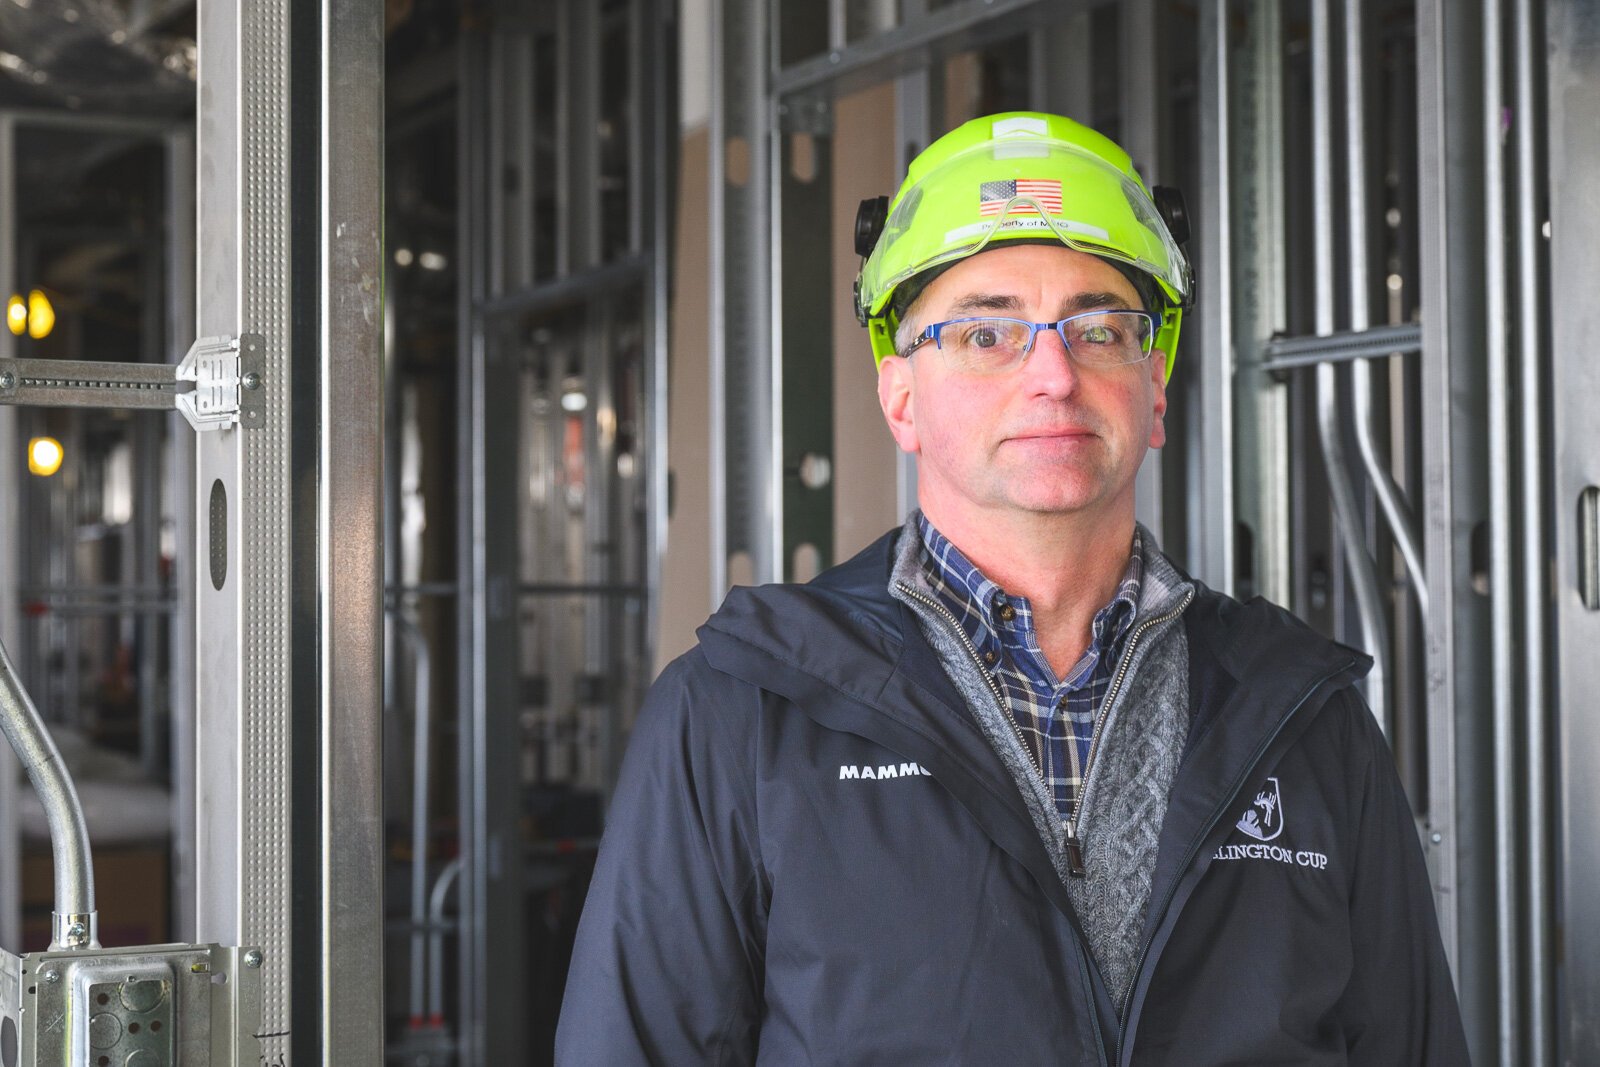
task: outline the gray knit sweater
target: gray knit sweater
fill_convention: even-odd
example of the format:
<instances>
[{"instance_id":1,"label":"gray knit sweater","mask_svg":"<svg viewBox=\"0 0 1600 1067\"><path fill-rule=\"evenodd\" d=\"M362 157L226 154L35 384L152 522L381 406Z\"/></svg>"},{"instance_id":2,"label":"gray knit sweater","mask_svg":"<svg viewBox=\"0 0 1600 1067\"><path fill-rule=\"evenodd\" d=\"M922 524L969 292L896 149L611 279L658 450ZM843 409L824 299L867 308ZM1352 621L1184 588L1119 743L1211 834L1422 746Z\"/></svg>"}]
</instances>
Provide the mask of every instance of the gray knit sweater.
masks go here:
<instances>
[{"instance_id":1,"label":"gray knit sweater","mask_svg":"<svg viewBox=\"0 0 1600 1067\"><path fill-rule=\"evenodd\" d=\"M1064 827L1052 798L1010 722L1011 710L1000 703L952 624L919 599L906 595L902 586L932 594L923 569L923 547L914 512L899 540L889 593L913 609L926 636L981 729L1012 774L1071 899L1100 972L1120 1008L1137 967L1161 827L1189 725L1187 640L1180 616L1194 596L1193 588L1160 552L1151 533L1142 529L1143 571L1138 605L1123 656L1127 677L1100 712L1099 736L1076 815L1087 875L1068 875Z\"/></svg>"}]
</instances>

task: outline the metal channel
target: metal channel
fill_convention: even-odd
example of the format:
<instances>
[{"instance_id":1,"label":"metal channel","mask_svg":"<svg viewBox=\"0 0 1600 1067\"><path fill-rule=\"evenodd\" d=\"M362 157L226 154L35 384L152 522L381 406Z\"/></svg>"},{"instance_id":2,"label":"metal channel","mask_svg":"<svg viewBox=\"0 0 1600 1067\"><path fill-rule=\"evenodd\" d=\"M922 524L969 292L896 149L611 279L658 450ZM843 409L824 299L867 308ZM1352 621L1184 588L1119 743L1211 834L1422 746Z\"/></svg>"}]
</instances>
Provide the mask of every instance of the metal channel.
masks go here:
<instances>
[{"instance_id":1,"label":"metal channel","mask_svg":"<svg viewBox=\"0 0 1600 1067\"><path fill-rule=\"evenodd\" d=\"M1207 0L1200 10L1199 59L1200 172L1201 176L1199 228L1203 241L1200 275L1208 280L1201 291L1200 410L1204 412L1201 429L1200 485L1190 486L1191 496L1197 492L1204 505L1194 510L1194 534L1190 554L1196 576L1225 595L1234 594L1234 395L1232 157L1232 134L1228 0Z\"/></svg>"},{"instance_id":2,"label":"metal channel","mask_svg":"<svg viewBox=\"0 0 1600 1067\"><path fill-rule=\"evenodd\" d=\"M1360 0L1344 0L1344 76L1346 124L1350 134L1346 139L1347 240L1349 283L1349 329L1355 332L1367 331L1373 325L1370 304L1371 282L1368 241L1369 199L1367 184L1365 61L1365 37ZM1383 459L1379 457L1373 422L1373 393L1372 368L1366 360L1357 360L1350 367L1354 425L1358 449L1373 490L1404 559L1425 626L1428 616L1428 600L1419 542L1410 510Z\"/></svg>"},{"instance_id":3,"label":"metal channel","mask_svg":"<svg viewBox=\"0 0 1600 1067\"><path fill-rule=\"evenodd\" d=\"M1067 5L1040 0L963 0L940 7L917 19L908 19L893 30L874 34L844 48L837 48L777 70L772 79L772 97L779 99L815 91L825 95L854 90L928 65L929 51L956 39L971 47L975 31L991 32L1003 27L1015 30L1032 26L1035 19L1063 17Z\"/></svg>"},{"instance_id":4,"label":"metal channel","mask_svg":"<svg viewBox=\"0 0 1600 1067\"><path fill-rule=\"evenodd\" d=\"M382 217L384 40L382 4L374 0L321 0L323 128L321 132L319 374L321 395L317 541L320 689L321 1027L318 1046L323 1063L378 1065L384 1048L382 723L383 546Z\"/></svg>"},{"instance_id":5,"label":"metal channel","mask_svg":"<svg viewBox=\"0 0 1600 1067\"><path fill-rule=\"evenodd\" d=\"M781 419L775 393L779 385L773 337L773 230L779 223L774 216L771 136L773 104L766 95L769 73L768 5L712 0L713 72L710 130L711 269L712 509L711 603L714 608L727 590L730 559L741 552L750 558L750 579L757 583L779 580L782 519L775 469L781 467Z\"/></svg>"},{"instance_id":6,"label":"metal channel","mask_svg":"<svg viewBox=\"0 0 1600 1067\"><path fill-rule=\"evenodd\" d=\"M458 597L458 805L464 874L459 893L460 924L457 1008L459 1055L463 1063L484 1063L490 979L486 959L487 863L489 828L485 783L487 683L486 669L488 576L484 422L486 393L484 320L474 309L487 295L486 243L489 236L484 202L476 194L485 184L489 99L484 73L490 47L483 32L464 32L459 45L457 191L461 207L456 252L459 272L457 414L458 444L458 542L457 583L463 594Z\"/></svg>"},{"instance_id":7,"label":"metal channel","mask_svg":"<svg viewBox=\"0 0 1600 1067\"><path fill-rule=\"evenodd\" d=\"M1317 367L1316 398L1318 427L1334 508L1356 598L1365 649L1374 658L1374 667L1366 681L1367 700L1374 716L1387 733L1390 727L1387 704L1388 640L1384 608L1365 543L1357 500L1344 456L1337 367L1327 363ZM1332 107L1333 83L1330 0L1311 0L1313 121L1314 249L1316 285L1316 330L1319 335L1332 334L1335 328L1334 211L1332 140Z\"/></svg>"},{"instance_id":8,"label":"metal channel","mask_svg":"<svg viewBox=\"0 0 1600 1067\"><path fill-rule=\"evenodd\" d=\"M1090 40L1091 16L1086 5L1053 16L1028 36L1031 98L1044 110L1066 115L1089 125L1095 65L1093 51L1083 47L1083 42ZM1073 56L1073 62L1061 62L1059 56Z\"/></svg>"},{"instance_id":9,"label":"metal channel","mask_svg":"<svg viewBox=\"0 0 1600 1067\"><path fill-rule=\"evenodd\" d=\"M518 235L490 225L484 191L493 177L487 166L489 145L508 114L523 106L506 100L492 63L488 27L475 27L461 36L458 105L460 110L459 201L463 206L458 236L459 304L459 535L458 610L460 705L459 779L463 853L460 1021L461 1060L472 1063L516 1062L523 1043L526 979L524 879L519 861L521 796L517 746L504 743L517 722L520 636L515 589L518 566L517 475L523 410L518 387L520 347L513 343L515 316L483 314L493 263L506 261L506 245Z\"/></svg>"},{"instance_id":10,"label":"metal channel","mask_svg":"<svg viewBox=\"0 0 1600 1067\"><path fill-rule=\"evenodd\" d=\"M1165 68L1160 61L1162 49L1155 0L1129 0L1117 6L1121 115L1120 140L1147 185L1165 180L1165 167L1161 98L1158 88L1158 73ZM1145 455L1135 482L1135 511L1140 521L1153 531L1159 542L1165 542L1168 534L1164 524L1162 450L1149 450Z\"/></svg>"},{"instance_id":11,"label":"metal channel","mask_svg":"<svg viewBox=\"0 0 1600 1067\"><path fill-rule=\"evenodd\" d=\"M1600 690L1600 612L1585 604L1579 586L1585 554L1593 555L1597 530L1594 509L1582 506L1590 489L1600 485L1600 445L1594 432L1594 399L1600 395L1600 371L1589 352L1600 325L1600 303L1587 299L1550 301L1550 409L1555 449L1551 509L1556 575L1552 690L1559 723L1561 801L1559 815L1561 916L1559 954L1562 965L1557 1062L1575 1065L1600 1062L1600 905L1594 890L1595 871L1600 870L1600 777L1593 772L1593 754L1600 750L1600 717L1595 714L1595 693ZM1591 0L1549 0L1542 42L1548 62L1550 279L1592 277L1595 242L1600 239L1600 186L1593 177L1600 165L1600 128L1595 121L1594 101L1600 86L1600 19Z\"/></svg>"},{"instance_id":12,"label":"metal channel","mask_svg":"<svg viewBox=\"0 0 1600 1067\"><path fill-rule=\"evenodd\" d=\"M179 942L194 943L196 912L196 826L194 749L196 722L195 632L196 585L199 578L196 529L196 459L196 435L179 429L171 436L169 479L175 536L174 596L177 608L169 624L170 777L172 784L172 936ZM170 253L166 260L168 305L166 345L168 352L184 351L191 340L196 317L195 290L196 151L194 130L186 128L167 135L167 189Z\"/></svg>"},{"instance_id":13,"label":"metal channel","mask_svg":"<svg viewBox=\"0 0 1600 1067\"><path fill-rule=\"evenodd\" d=\"M1236 520L1253 534L1254 556L1246 562L1255 593L1281 604L1291 604L1289 510L1288 388L1263 370L1264 345L1287 325L1283 131L1282 10L1279 0L1250 0L1243 8L1245 37L1235 48L1237 57L1230 67L1230 160L1233 346L1236 360L1233 446Z\"/></svg>"},{"instance_id":14,"label":"metal channel","mask_svg":"<svg viewBox=\"0 0 1600 1067\"><path fill-rule=\"evenodd\" d=\"M542 284L500 294L481 300L477 306L478 313L490 319L516 313L539 314L583 304L600 294L636 286L644 280L653 264L648 256L632 256L594 267L564 275Z\"/></svg>"},{"instance_id":15,"label":"metal channel","mask_svg":"<svg viewBox=\"0 0 1600 1067\"><path fill-rule=\"evenodd\" d=\"M1519 835L1527 847L1524 875L1527 916L1527 1063L1554 1063L1551 1005L1554 983L1554 960L1552 949L1549 763L1548 619L1550 614L1548 513L1545 485L1549 475L1549 456L1544 444L1549 418L1543 380L1552 350L1547 343L1548 300L1544 278L1546 247L1540 230L1548 211L1541 138L1547 127L1540 84L1545 45L1536 32L1537 16L1533 0L1513 0L1512 78L1514 195L1511 216L1514 239L1514 279L1519 330L1516 387L1519 403L1520 543L1522 706L1527 710L1524 729L1526 795Z\"/></svg>"},{"instance_id":16,"label":"metal channel","mask_svg":"<svg viewBox=\"0 0 1600 1067\"><path fill-rule=\"evenodd\" d=\"M943 109L937 106L941 97L943 71L930 67L902 75L896 81L895 104L895 174L903 175L916 155L930 144L934 137L932 116ZM918 504L918 475L916 454L895 449L896 497L896 516L907 516Z\"/></svg>"},{"instance_id":17,"label":"metal channel","mask_svg":"<svg viewBox=\"0 0 1600 1067\"><path fill-rule=\"evenodd\" d=\"M196 336L234 336L245 328L266 337L266 405L260 429L207 434L197 443L200 545L218 544L228 562L225 576L204 573L197 585L197 705L205 710L196 733L196 800L202 823L197 845L197 935L202 941L262 947L263 1058L287 1061L290 1051L292 975L297 974L290 951L292 905L291 760L291 635L290 438L289 0L199 5L199 85L198 289ZM213 485L226 506L212 513Z\"/></svg>"},{"instance_id":18,"label":"metal channel","mask_svg":"<svg viewBox=\"0 0 1600 1067\"><path fill-rule=\"evenodd\" d=\"M1447 0L1421 0L1417 9L1418 44L1420 301L1423 308L1421 375L1423 530L1432 618L1426 634L1428 804L1426 840L1443 940L1453 967L1474 1057L1488 1061L1496 1034L1494 868L1499 857L1490 839L1492 776L1497 765L1489 732L1489 612L1486 598L1475 588L1474 536L1489 512L1487 473L1491 465L1482 429L1486 422L1483 245L1485 139L1480 135L1483 100L1479 13Z\"/></svg>"},{"instance_id":19,"label":"metal channel","mask_svg":"<svg viewBox=\"0 0 1600 1067\"><path fill-rule=\"evenodd\" d=\"M1357 331L1341 331L1321 336L1271 338L1261 348L1265 358L1261 369L1277 374L1327 363L1347 362L1415 353L1422 351L1422 327L1415 324L1397 324L1373 327Z\"/></svg>"},{"instance_id":20,"label":"metal channel","mask_svg":"<svg viewBox=\"0 0 1600 1067\"><path fill-rule=\"evenodd\" d=\"M663 564L667 545L670 465L668 421L670 275L673 261L672 229L679 129L676 106L677 86L668 81L675 64L666 58L666 51L651 44L640 49L648 64L649 79L641 81L639 114L651 116L648 138L640 137L641 146L647 143L652 165L640 173L650 174L644 221L653 269L646 289L648 298L644 388L646 401L641 439L648 451L644 458L648 487L645 505L646 548L644 578L647 589L645 628L645 664L657 664ZM654 17L648 25L650 42L679 40L675 17L663 3L649 3L645 8Z\"/></svg>"},{"instance_id":21,"label":"metal channel","mask_svg":"<svg viewBox=\"0 0 1600 1067\"><path fill-rule=\"evenodd\" d=\"M1484 110L1482 131L1485 165L1485 253L1487 336L1488 437L1490 457L1489 574L1492 633L1492 719L1495 751L1508 755L1516 751L1516 610L1512 530L1514 501L1510 479L1511 441L1510 411L1509 264L1506 229L1506 184L1503 120L1505 101L1502 0L1486 0L1482 10L1483 30ZM1494 776L1494 850L1501 859L1495 866L1496 904L1498 1059L1504 1066L1520 1063L1524 1046L1523 1015L1519 986L1523 964L1520 887L1515 858L1520 854L1518 807L1522 774L1515 758L1501 760Z\"/></svg>"},{"instance_id":22,"label":"metal channel","mask_svg":"<svg viewBox=\"0 0 1600 1067\"><path fill-rule=\"evenodd\" d=\"M0 947L21 950L21 840L17 821L19 777L16 760L0 758ZM15 138L16 118L0 111L0 225L6 228L0 236L0 293L9 294L18 291L15 241L10 228L17 215ZM0 641L15 642L20 635L17 591L17 553L0 551ZM9 546L21 543L22 516L19 508L7 506L0 517L0 541ZM0 406L0 448L10 451L20 447L16 413L10 407ZM4 463L0 465L0 500L10 502L20 499L19 464ZM8 329L0 331L0 360L15 359L15 339Z\"/></svg>"}]
</instances>

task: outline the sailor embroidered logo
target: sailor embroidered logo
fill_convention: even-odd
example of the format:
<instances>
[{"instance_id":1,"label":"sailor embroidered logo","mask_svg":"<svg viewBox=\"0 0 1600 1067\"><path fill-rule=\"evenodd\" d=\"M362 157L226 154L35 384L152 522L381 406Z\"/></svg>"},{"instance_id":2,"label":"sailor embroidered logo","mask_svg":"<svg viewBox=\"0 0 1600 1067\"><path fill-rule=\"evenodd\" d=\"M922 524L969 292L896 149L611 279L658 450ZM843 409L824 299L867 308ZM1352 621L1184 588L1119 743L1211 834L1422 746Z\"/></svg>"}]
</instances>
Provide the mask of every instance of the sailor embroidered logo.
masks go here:
<instances>
[{"instance_id":1,"label":"sailor embroidered logo","mask_svg":"<svg viewBox=\"0 0 1600 1067\"><path fill-rule=\"evenodd\" d=\"M1269 777L1235 824L1235 828L1256 842L1252 844L1226 844L1219 847L1211 859L1219 861L1240 860L1265 860L1292 866L1322 870L1328 869L1329 857L1322 852L1268 844L1281 836L1284 828L1284 810L1279 778Z\"/></svg>"},{"instance_id":2,"label":"sailor embroidered logo","mask_svg":"<svg viewBox=\"0 0 1600 1067\"><path fill-rule=\"evenodd\" d=\"M1237 829L1258 841L1267 842L1279 837L1283 829L1283 809L1278 777L1270 777L1236 824Z\"/></svg>"}]
</instances>

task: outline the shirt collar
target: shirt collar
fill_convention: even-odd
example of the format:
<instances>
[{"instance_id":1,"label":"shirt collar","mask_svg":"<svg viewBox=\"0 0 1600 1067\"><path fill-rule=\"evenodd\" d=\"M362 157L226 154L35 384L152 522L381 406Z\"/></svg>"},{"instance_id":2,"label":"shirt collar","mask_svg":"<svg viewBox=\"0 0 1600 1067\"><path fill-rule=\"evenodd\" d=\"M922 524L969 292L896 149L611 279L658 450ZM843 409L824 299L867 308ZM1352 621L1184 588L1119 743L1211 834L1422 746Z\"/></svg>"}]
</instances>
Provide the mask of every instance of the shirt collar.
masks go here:
<instances>
[{"instance_id":1,"label":"shirt collar","mask_svg":"<svg viewBox=\"0 0 1600 1067\"><path fill-rule=\"evenodd\" d=\"M960 599L968 612L981 620L985 632L998 637L1020 626L1024 640L1032 634L1032 607L1024 596L1011 596L986 576L918 510L916 517L924 550L923 565L936 589L942 585L950 595ZM1137 612L1144 566L1142 530L1135 525L1129 560L1112 599L1097 612L1092 623L1091 637L1094 645L1106 648L1121 640L1131 626ZM1009 622L1002 622L995 616L1000 607L1007 604L1012 606L1016 616Z\"/></svg>"}]
</instances>

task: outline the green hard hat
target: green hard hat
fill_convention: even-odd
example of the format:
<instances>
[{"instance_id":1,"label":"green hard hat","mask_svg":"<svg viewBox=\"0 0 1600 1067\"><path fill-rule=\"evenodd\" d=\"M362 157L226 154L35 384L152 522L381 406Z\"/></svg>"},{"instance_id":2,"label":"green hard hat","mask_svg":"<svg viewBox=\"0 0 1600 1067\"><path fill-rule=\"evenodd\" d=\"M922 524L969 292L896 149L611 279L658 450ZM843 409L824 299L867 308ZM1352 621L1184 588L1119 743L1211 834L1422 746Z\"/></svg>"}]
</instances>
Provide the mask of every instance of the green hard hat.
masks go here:
<instances>
[{"instance_id":1,"label":"green hard hat","mask_svg":"<svg viewBox=\"0 0 1600 1067\"><path fill-rule=\"evenodd\" d=\"M924 274L1007 240L1052 241L1104 258L1123 269L1148 276L1164 296L1165 308L1149 308L1163 316L1153 345L1165 352L1170 377L1183 309L1190 304L1193 291L1192 273L1180 245L1189 235L1181 194L1158 186L1153 197L1122 148L1095 130L1062 116L1033 112L1010 112L970 120L932 143L912 163L893 201L881 197L863 202L857 221L856 247L865 258L855 284L857 318L868 327L876 361L894 353L894 333L909 290L920 291Z\"/></svg>"}]
</instances>

